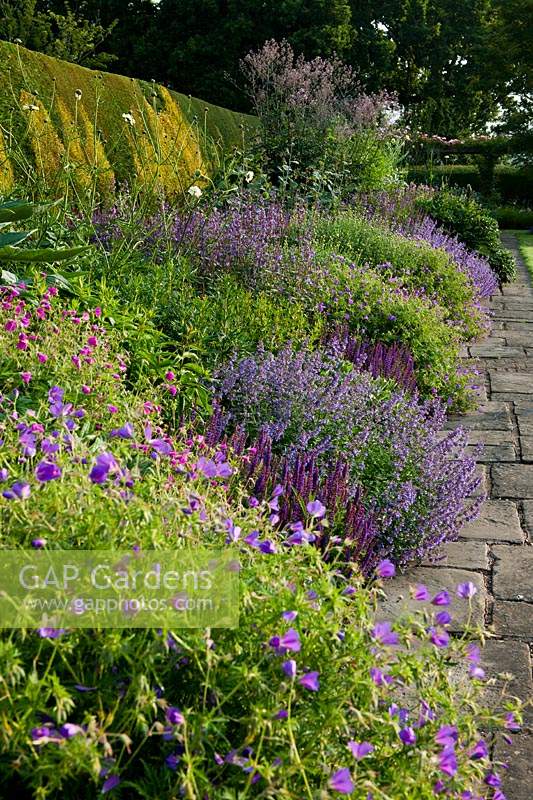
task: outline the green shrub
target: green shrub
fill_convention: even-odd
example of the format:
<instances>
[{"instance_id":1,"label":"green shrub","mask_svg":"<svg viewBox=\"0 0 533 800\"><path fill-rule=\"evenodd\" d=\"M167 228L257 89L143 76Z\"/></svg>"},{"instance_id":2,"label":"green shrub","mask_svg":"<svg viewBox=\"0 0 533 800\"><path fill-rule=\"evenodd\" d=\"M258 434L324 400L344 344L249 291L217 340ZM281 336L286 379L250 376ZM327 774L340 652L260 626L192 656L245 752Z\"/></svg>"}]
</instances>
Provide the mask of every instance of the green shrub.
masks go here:
<instances>
[{"instance_id":1,"label":"green shrub","mask_svg":"<svg viewBox=\"0 0 533 800\"><path fill-rule=\"evenodd\" d=\"M484 208L472 197L466 194L458 194L444 188L429 197L423 197L418 200L418 206L422 209L445 228L458 236L469 248L476 250L487 258L494 271L498 276L501 282L512 280L516 273L516 266L511 254L503 248L500 241L498 225L490 211Z\"/></svg>"},{"instance_id":2,"label":"green shrub","mask_svg":"<svg viewBox=\"0 0 533 800\"><path fill-rule=\"evenodd\" d=\"M468 279L457 267L445 252L434 248L422 241L414 241L392 232L386 226L367 221L352 213L343 213L333 218L319 217L316 224L316 240L321 250L340 254L361 266L366 264L373 268L379 268L379 272L386 277L400 278L402 286L436 299L444 310L446 318L458 323L464 338L470 339L480 335L484 331L482 319L473 304L474 294Z\"/></svg>"},{"instance_id":3,"label":"green shrub","mask_svg":"<svg viewBox=\"0 0 533 800\"><path fill-rule=\"evenodd\" d=\"M533 210L528 209L512 205L507 205L492 209L492 213L498 223L499 229L526 229L533 228Z\"/></svg>"},{"instance_id":4,"label":"green shrub","mask_svg":"<svg viewBox=\"0 0 533 800\"><path fill-rule=\"evenodd\" d=\"M407 171L407 180L417 183L428 184L438 187L443 185L463 189L470 188L477 192L481 192L481 180L479 172L475 165L454 165L420 165L410 166ZM533 195L533 169L501 164L495 167L495 191L504 201L517 202L529 201Z\"/></svg>"}]
</instances>

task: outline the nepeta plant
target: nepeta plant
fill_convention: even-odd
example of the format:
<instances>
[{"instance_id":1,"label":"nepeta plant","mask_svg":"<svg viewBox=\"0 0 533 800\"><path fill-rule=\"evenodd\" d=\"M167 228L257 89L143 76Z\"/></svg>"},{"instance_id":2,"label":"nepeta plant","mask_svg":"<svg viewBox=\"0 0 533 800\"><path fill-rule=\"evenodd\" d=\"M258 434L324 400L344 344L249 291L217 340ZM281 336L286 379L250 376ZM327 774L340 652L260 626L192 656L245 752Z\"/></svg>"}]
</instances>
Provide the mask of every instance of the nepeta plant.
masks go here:
<instances>
[{"instance_id":1,"label":"nepeta plant","mask_svg":"<svg viewBox=\"0 0 533 800\"><path fill-rule=\"evenodd\" d=\"M384 381L350 366L345 359L354 343L334 341L325 352L300 350L287 346L277 355L265 353L231 364L219 374L218 398L223 412L217 423L218 433L243 428L254 448L257 436L263 453L256 486L262 492L277 482L282 485L302 470L307 473L320 497L328 480L339 468L339 459L346 464L347 497L360 502L379 532L371 546L403 562L425 555L444 541L455 538L461 526L476 515L480 500L469 501L478 483L475 477L475 459L466 455L467 437L461 429L443 438L439 435L445 419L445 408L436 400L423 401L399 388L393 389ZM281 459L273 466L275 456ZM302 463L303 456L312 458Z\"/></svg>"}]
</instances>

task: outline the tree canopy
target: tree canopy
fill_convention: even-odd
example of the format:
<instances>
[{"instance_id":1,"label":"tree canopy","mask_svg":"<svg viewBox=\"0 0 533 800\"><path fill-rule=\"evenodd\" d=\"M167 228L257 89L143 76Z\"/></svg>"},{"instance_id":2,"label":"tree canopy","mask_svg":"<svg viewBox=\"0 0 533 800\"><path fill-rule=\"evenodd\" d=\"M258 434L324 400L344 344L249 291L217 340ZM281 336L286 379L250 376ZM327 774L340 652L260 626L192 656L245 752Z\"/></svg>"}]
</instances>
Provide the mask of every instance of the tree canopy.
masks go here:
<instances>
[{"instance_id":1,"label":"tree canopy","mask_svg":"<svg viewBox=\"0 0 533 800\"><path fill-rule=\"evenodd\" d=\"M239 61L250 49L258 49L267 39L287 39L296 52L309 57L337 54L354 68L367 92L385 90L396 93L406 112L406 120L420 130L450 136L485 130L486 124L500 116L503 128L527 128L532 81L533 28L529 23L533 15L533 0L405 0L281 0L71 0L0 0L3 22L0 37L12 40L18 38L27 46L84 64L104 65L114 58L113 69L126 75L155 79L181 91L239 110L248 110L239 75Z\"/></svg>"}]
</instances>

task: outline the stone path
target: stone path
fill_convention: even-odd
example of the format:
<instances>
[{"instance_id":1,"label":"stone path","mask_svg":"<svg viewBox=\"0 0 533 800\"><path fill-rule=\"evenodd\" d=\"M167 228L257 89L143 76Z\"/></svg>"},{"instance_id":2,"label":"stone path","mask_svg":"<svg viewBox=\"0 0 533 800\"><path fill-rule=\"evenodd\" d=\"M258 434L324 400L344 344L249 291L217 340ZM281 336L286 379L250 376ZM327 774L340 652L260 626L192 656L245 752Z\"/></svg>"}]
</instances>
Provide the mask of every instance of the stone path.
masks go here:
<instances>
[{"instance_id":1,"label":"stone path","mask_svg":"<svg viewBox=\"0 0 533 800\"><path fill-rule=\"evenodd\" d=\"M392 581L386 603L389 613L405 606L411 584L424 582L429 588L454 590L458 583L472 581L479 590L474 598L474 622L484 627L488 637L483 653L484 668L495 683L487 690L495 699L504 673L512 674L507 691L529 703L533 701L532 663L533 629L533 285L512 235L503 235L503 242L517 258L518 274L516 282L505 287L490 303L494 316L493 332L489 339L469 347L466 356L475 361L481 371L480 382L481 408L474 413L449 418L448 428L462 426L470 431L472 443L483 442L485 446L478 466L483 488L489 499L484 505L479 519L462 530L460 540L448 545L439 565L423 565ZM530 704L525 710L523 732L514 735L511 747L497 739L494 746L494 757L512 763L508 771L501 770L507 800L533 800L533 708ZM468 609L455 601L455 631L464 625Z\"/></svg>"}]
</instances>

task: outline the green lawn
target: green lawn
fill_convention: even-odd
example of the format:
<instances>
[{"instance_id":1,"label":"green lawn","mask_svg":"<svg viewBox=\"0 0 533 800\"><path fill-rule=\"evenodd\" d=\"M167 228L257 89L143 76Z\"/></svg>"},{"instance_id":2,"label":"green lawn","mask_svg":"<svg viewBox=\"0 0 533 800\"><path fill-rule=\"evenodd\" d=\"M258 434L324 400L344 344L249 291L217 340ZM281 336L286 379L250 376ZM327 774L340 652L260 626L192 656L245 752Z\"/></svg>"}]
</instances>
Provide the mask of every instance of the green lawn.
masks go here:
<instances>
[{"instance_id":1,"label":"green lawn","mask_svg":"<svg viewBox=\"0 0 533 800\"><path fill-rule=\"evenodd\" d=\"M533 277L533 234L522 230L512 230L511 232L515 235L518 241L520 252L530 272Z\"/></svg>"}]
</instances>

